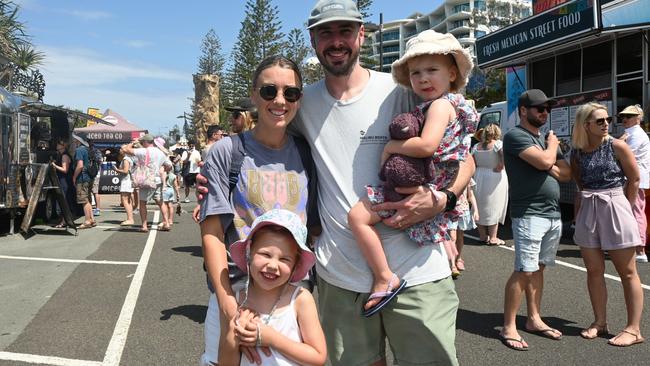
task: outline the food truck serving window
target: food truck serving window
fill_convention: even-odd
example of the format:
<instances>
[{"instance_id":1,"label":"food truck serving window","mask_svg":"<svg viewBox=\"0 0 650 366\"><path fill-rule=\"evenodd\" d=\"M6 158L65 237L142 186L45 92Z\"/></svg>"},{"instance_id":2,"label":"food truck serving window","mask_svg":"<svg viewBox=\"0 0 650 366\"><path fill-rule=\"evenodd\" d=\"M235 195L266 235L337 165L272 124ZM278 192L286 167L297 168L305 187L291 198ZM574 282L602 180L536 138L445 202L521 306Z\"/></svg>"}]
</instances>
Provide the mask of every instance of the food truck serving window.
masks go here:
<instances>
[{"instance_id":1,"label":"food truck serving window","mask_svg":"<svg viewBox=\"0 0 650 366\"><path fill-rule=\"evenodd\" d=\"M612 87L612 42L609 41L562 54L557 56L536 61L531 64L532 87L543 90L548 95L559 96L605 89Z\"/></svg>"}]
</instances>

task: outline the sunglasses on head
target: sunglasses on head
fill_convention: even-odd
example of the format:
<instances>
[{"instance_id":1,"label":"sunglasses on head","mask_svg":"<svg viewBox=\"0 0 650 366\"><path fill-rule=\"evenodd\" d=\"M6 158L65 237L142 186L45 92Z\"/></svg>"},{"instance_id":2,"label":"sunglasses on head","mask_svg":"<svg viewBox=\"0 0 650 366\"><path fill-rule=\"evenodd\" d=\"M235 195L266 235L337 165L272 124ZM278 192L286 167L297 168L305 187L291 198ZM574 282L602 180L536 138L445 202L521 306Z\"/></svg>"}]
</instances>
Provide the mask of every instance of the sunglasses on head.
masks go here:
<instances>
[{"instance_id":1,"label":"sunglasses on head","mask_svg":"<svg viewBox=\"0 0 650 366\"><path fill-rule=\"evenodd\" d=\"M271 84L262 86L258 89L261 97L267 101L271 101L275 99L278 93L278 86ZM296 102L302 97L302 90L297 87L287 87L282 91L285 101L292 103Z\"/></svg>"},{"instance_id":2,"label":"sunglasses on head","mask_svg":"<svg viewBox=\"0 0 650 366\"><path fill-rule=\"evenodd\" d=\"M530 106L527 108L532 109L536 109L538 113L542 113L545 111L549 113L551 112L551 107L547 106Z\"/></svg>"},{"instance_id":3,"label":"sunglasses on head","mask_svg":"<svg viewBox=\"0 0 650 366\"><path fill-rule=\"evenodd\" d=\"M609 116L611 117L601 118L600 118L593 120L598 126L602 126L606 121L609 125L613 121L613 117Z\"/></svg>"}]
</instances>

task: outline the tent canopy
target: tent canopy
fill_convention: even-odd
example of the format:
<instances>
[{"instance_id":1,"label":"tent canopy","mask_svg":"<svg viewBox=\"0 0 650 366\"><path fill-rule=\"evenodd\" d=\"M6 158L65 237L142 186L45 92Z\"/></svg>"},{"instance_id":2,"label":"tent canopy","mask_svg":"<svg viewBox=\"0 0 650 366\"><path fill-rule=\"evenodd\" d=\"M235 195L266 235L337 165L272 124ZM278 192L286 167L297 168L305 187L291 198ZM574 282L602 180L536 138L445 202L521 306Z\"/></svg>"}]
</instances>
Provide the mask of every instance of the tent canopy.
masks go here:
<instances>
[{"instance_id":1,"label":"tent canopy","mask_svg":"<svg viewBox=\"0 0 650 366\"><path fill-rule=\"evenodd\" d=\"M129 122L128 120L116 112L108 108L104 113L103 120L115 124L111 126L96 124L82 128L76 128L74 131L94 142L117 143L124 143L138 138L147 133L147 130Z\"/></svg>"}]
</instances>

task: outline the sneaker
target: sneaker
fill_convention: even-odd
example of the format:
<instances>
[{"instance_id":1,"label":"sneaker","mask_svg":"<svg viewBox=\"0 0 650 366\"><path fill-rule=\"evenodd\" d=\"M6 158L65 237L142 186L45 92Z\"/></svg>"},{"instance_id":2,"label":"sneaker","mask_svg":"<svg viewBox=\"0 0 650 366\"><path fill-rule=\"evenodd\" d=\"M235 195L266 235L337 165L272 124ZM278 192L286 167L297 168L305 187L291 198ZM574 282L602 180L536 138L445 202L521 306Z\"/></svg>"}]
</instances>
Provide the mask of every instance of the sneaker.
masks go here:
<instances>
[{"instance_id":1,"label":"sneaker","mask_svg":"<svg viewBox=\"0 0 650 366\"><path fill-rule=\"evenodd\" d=\"M189 203L190 202L189 198L186 197L183 202L185 203Z\"/></svg>"},{"instance_id":2,"label":"sneaker","mask_svg":"<svg viewBox=\"0 0 650 366\"><path fill-rule=\"evenodd\" d=\"M100 209L95 208L94 210L93 208L93 216L100 216L101 214L101 213Z\"/></svg>"},{"instance_id":3,"label":"sneaker","mask_svg":"<svg viewBox=\"0 0 650 366\"><path fill-rule=\"evenodd\" d=\"M637 254L636 257L636 262L641 263L646 263L648 262L648 258L646 254L644 253L640 254Z\"/></svg>"}]
</instances>

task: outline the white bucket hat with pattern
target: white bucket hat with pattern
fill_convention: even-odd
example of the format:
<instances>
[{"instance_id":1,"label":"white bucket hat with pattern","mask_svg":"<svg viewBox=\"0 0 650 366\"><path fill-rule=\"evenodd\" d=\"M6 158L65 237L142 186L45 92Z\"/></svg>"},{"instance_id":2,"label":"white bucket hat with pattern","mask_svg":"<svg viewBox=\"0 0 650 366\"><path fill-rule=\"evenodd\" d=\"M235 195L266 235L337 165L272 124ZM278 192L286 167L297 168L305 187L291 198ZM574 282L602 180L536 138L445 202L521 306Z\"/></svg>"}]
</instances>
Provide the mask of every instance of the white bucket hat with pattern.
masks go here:
<instances>
[{"instance_id":1,"label":"white bucket hat with pattern","mask_svg":"<svg viewBox=\"0 0 650 366\"><path fill-rule=\"evenodd\" d=\"M408 88L411 88L407 63L409 59L417 56L426 55L452 55L459 72L459 74L451 86L451 91L456 92L463 88L467 83L470 74L473 68L472 56L467 49L463 48L455 37L449 33L442 34L432 30L425 30L407 42L405 54L399 59L392 63L392 71L393 79L398 83Z\"/></svg>"}]
</instances>

